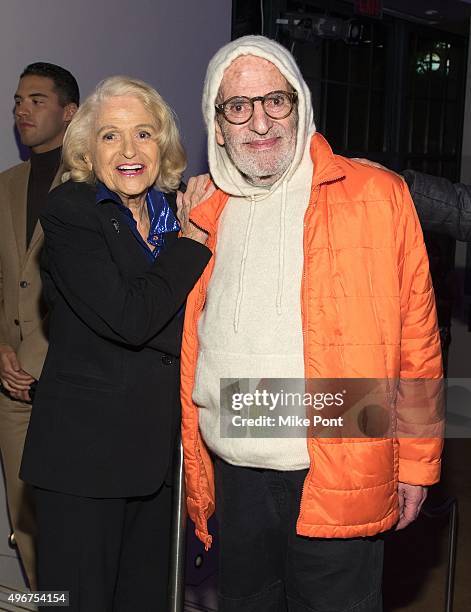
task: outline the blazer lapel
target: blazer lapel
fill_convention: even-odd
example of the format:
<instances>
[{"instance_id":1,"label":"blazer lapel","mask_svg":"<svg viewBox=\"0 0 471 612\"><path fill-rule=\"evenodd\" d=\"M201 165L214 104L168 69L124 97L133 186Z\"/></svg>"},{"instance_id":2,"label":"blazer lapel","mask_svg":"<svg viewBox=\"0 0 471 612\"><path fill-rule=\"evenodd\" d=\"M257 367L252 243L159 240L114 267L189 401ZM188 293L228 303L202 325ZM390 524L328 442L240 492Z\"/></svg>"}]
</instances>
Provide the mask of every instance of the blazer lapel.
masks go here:
<instances>
[{"instance_id":1,"label":"blazer lapel","mask_svg":"<svg viewBox=\"0 0 471 612\"><path fill-rule=\"evenodd\" d=\"M25 260L28 259L31 254L37 247L40 241L42 242L43 235L43 231L39 221L36 224L29 246L26 252ZM49 191L61 184L61 177L64 170L61 164L58 170L56 175L52 183ZM26 226L26 205L25 208L25 212L24 229Z\"/></svg>"},{"instance_id":2,"label":"blazer lapel","mask_svg":"<svg viewBox=\"0 0 471 612\"><path fill-rule=\"evenodd\" d=\"M27 197L28 181L30 170L29 162L19 169L19 175L17 181L16 179L10 183L10 190L9 199L10 209L16 240L20 262L23 262L26 254L26 219Z\"/></svg>"},{"instance_id":3,"label":"blazer lapel","mask_svg":"<svg viewBox=\"0 0 471 612\"><path fill-rule=\"evenodd\" d=\"M51 191L57 187L61 184L62 184L62 180L61 180L63 172L65 171L63 166L62 163L61 163L52 183L49 191Z\"/></svg>"}]
</instances>

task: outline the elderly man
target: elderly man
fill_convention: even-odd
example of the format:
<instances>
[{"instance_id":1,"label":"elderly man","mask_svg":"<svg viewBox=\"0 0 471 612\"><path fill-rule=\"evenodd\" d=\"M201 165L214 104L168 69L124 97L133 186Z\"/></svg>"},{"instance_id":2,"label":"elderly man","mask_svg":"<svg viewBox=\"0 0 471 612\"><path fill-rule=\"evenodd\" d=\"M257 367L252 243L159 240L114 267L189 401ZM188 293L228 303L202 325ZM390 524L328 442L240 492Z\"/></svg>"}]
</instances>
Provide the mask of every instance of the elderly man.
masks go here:
<instances>
[{"instance_id":1,"label":"elderly man","mask_svg":"<svg viewBox=\"0 0 471 612\"><path fill-rule=\"evenodd\" d=\"M415 519L426 496L426 487L439 479L442 440L392 437L370 438L260 436L223 436L220 379L441 379L441 357L433 295L424 243L410 196L402 179L334 155L325 139L315 132L309 91L292 56L280 45L265 38L249 36L227 44L210 61L204 86L203 109L208 130L209 166L217 191L192 211L192 222L209 233L208 245L215 255L187 300L182 357L183 438L186 464L187 504L199 538L209 547L212 540L206 521L216 508L220 532L219 611L291 611L381 611L382 531L404 527Z\"/></svg>"}]
</instances>

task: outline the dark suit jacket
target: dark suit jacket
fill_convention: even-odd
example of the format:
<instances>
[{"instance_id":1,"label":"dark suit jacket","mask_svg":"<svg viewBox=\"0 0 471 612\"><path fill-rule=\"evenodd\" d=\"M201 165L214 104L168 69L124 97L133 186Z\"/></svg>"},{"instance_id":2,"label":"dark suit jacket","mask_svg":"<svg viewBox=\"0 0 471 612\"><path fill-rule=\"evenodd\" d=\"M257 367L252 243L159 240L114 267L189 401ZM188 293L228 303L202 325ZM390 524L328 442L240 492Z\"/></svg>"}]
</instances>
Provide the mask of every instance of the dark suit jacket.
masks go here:
<instances>
[{"instance_id":1,"label":"dark suit jacket","mask_svg":"<svg viewBox=\"0 0 471 612\"><path fill-rule=\"evenodd\" d=\"M150 494L160 486L166 474L179 420L179 356L184 300L210 258L210 250L195 241L167 233L167 247L152 264L116 204L110 201L96 203L94 186L69 181L51 192L47 208L41 217L45 238L42 276L46 298L50 305L49 350L36 394L20 474L24 480L39 487L88 497L126 497ZM168 194L169 203L175 210L175 195Z\"/></svg>"}]
</instances>

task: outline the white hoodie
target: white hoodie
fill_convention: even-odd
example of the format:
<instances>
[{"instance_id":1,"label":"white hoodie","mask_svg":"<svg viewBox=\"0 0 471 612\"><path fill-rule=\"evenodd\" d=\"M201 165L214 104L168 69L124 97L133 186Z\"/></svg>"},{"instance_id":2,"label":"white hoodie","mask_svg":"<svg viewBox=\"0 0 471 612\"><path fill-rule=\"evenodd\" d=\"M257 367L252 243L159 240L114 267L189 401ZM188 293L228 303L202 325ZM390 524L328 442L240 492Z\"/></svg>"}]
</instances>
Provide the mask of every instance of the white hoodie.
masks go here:
<instances>
[{"instance_id":1,"label":"white hoodie","mask_svg":"<svg viewBox=\"0 0 471 612\"><path fill-rule=\"evenodd\" d=\"M303 217L309 201L313 167L309 152L310 139L315 130L310 93L291 54L281 45L262 36L248 36L233 41L218 51L208 66L203 95L203 111L208 131L208 155L211 175L217 187L230 195L220 220L214 270L209 284L205 306L198 326L199 350L193 399L199 407L200 429L207 445L215 453L230 463L243 466L287 470L303 469L309 466L306 437L273 438L267 429L265 437L253 437L253 428L246 429L246 438L220 437L220 378L265 378L302 379L304 375L303 342L301 316L301 280L303 264ZM269 188L252 186L236 168L223 147L217 144L215 134L215 101L224 72L233 60L242 55L262 57L274 64L298 93L298 120L296 146L292 163L281 178Z\"/></svg>"}]
</instances>

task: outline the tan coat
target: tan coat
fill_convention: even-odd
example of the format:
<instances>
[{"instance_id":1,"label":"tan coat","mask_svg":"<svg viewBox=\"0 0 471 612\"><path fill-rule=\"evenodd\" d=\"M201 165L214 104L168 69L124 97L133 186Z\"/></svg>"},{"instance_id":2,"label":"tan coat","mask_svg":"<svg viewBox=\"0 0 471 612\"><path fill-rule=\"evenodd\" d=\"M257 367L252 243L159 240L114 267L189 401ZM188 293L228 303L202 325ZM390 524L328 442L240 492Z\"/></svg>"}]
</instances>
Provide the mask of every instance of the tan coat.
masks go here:
<instances>
[{"instance_id":1,"label":"tan coat","mask_svg":"<svg viewBox=\"0 0 471 612\"><path fill-rule=\"evenodd\" d=\"M47 310L41 297L40 254L43 243L43 234L39 221L36 226L28 250L26 246L27 191L30 168L30 162L24 162L0 174L0 343L10 345L16 350L21 367L35 378L39 379L47 350L46 328ZM60 169L51 187L59 185Z\"/></svg>"},{"instance_id":2,"label":"tan coat","mask_svg":"<svg viewBox=\"0 0 471 612\"><path fill-rule=\"evenodd\" d=\"M17 353L21 367L36 379L40 376L48 347L45 331L47 318L46 308L41 297L40 254L43 243L43 232L38 221L28 249L26 248L27 196L30 162L18 165L0 174L0 342L12 346ZM34 511L30 490L18 477L20 463L31 411L31 404L9 399L7 394L0 393L0 448L4 471L10 520L20 555L31 589L36 590L35 561L35 546L34 542L36 530ZM60 169L51 187L57 186L61 173Z\"/></svg>"}]
</instances>

